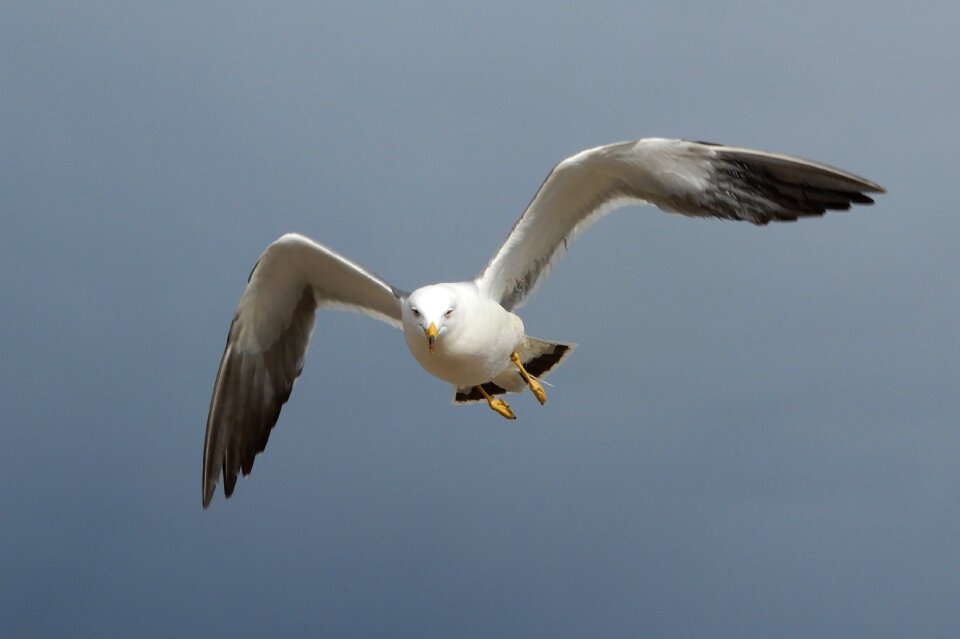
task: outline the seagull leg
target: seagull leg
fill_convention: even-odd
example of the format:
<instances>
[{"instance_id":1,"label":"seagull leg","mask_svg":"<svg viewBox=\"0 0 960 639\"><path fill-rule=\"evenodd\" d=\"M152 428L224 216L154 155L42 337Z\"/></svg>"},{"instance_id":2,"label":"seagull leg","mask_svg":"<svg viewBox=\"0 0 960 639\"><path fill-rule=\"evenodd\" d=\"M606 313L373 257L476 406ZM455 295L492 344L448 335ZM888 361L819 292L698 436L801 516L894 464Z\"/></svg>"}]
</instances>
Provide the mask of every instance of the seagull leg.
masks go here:
<instances>
[{"instance_id":1,"label":"seagull leg","mask_svg":"<svg viewBox=\"0 0 960 639\"><path fill-rule=\"evenodd\" d=\"M480 386L476 386L476 387L487 401L490 408L502 416L508 419L516 419L515 415L506 402L500 399L496 399Z\"/></svg>"},{"instance_id":2,"label":"seagull leg","mask_svg":"<svg viewBox=\"0 0 960 639\"><path fill-rule=\"evenodd\" d=\"M511 355L511 360L517 367L519 372L541 405L545 404L546 396L543 386L526 371L519 356L515 351Z\"/></svg>"}]
</instances>

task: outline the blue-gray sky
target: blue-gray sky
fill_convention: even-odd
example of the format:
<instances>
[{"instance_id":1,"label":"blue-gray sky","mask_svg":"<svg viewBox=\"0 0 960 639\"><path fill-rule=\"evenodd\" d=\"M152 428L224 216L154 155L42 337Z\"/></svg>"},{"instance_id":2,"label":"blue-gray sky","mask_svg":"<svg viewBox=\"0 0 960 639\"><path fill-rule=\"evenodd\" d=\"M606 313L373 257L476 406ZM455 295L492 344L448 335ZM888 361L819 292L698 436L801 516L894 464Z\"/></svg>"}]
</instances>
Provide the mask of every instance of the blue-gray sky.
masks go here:
<instances>
[{"instance_id":1,"label":"blue-gray sky","mask_svg":"<svg viewBox=\"0 0 960 639\"><path fill-rule=\"evenodd\" d=\"M0 636L704 637L948 637L960 632L960 400L957 393L960 253L955 197L960 101L957 3L725 3L698 9L679 3L421 3L87 2L6 2L0 10L0 238L3 443L0 447ZM584 147L643 136L676 136L751 146L821 160L878 181L890 190L873 208L765 229L630 208L606 219L579 240L522 314L530 334L581 344L554 377L545 408L528 396L512 401L520 420L507 423L483 407L453 407L448 387L417 368L396 330L365 317L330 312L319 318L307 365L266 451L232 498L200 510L200 448L211 387L234 307L259 251L284 231L302 232L367 265L402 288L470 276L480 270L553 164Z\"/></svg>"}]
</instances>

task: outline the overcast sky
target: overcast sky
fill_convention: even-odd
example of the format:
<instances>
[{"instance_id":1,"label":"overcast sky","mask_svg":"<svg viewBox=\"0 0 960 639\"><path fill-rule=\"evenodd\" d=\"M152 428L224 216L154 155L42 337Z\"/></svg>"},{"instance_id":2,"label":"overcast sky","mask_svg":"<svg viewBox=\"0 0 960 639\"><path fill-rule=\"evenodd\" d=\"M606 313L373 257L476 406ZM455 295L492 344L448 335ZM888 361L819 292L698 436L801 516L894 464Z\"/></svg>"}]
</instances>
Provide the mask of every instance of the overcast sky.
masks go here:
<instances>
[{"instance_id":1,"label":"overcast sky","mask_svg":"<svg viewBox=\"0 0 960 639\"><path fill-rule=\"evenodd\" d=\"M954 637L960 632L960 400L958 396L960 220L956 207L960 98L957 3L775 3L727 2L696 10L683 3L423 3L101 2L5 2L0 9L0 255L1 289L0 637L330 636L335 637ZM554 376L543 408L528 394L511 400L519 419L508 423L483 406L452 407L449 387L418 368L395 329L366 317L330 312L319 317L307 364L265 452L228 502L219 491L209 511L201 510L200 465L207 406L230 320L250 269L264 247L285 231L299 231L361 262L402 288L472 276L483 266L554 163L586 147L644 136L675 136L750 146L820 160L877 181L890 190L874 207L778 227L689 219L635 207L610 216L581 238L522 312L529 334L580 345Z\"/></svg>"}]
</instances>

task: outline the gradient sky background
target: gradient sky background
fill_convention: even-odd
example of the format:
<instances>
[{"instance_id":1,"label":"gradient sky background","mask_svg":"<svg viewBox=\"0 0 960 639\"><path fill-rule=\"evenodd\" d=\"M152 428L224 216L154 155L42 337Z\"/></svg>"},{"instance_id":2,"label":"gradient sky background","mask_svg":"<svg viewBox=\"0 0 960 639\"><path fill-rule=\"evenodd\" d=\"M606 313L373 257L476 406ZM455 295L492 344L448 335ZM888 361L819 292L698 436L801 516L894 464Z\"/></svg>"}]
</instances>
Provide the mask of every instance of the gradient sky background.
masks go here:
<instances>
[{"instance_id":1,"label":"gradient sky background","mask_svg":"<svg viewBox=\"0 0 960 639\"><path fill-rule=\"evenodd\" d=\"M726 2L695 10L682 3L425 3L83 2L5 2L0 9L0 237L3 440L0 452L0 636L713 637L956 637L960 631L960 401L958 397L960 222L956 207L960 101L958 3ZM373 268L401 288L472 276L485 264L552 165L584 147L645 136L676 136L756 147L821 160L877 181L889 189L876 206L796 224L765 227L664 215L648 207L620 211L582 237L522 313L531 335L578 342L581 347L554 376L545 408L526 395L512 400L520 420L508 423L484 407L452 407L449 387L418 369L395 329L365 317L333 312L320 316L306 367L265 453L231 499L200 509L200 451L211 388L235 304L260 250L286 230L306 234Z\"/></svg>"}]
</instances>

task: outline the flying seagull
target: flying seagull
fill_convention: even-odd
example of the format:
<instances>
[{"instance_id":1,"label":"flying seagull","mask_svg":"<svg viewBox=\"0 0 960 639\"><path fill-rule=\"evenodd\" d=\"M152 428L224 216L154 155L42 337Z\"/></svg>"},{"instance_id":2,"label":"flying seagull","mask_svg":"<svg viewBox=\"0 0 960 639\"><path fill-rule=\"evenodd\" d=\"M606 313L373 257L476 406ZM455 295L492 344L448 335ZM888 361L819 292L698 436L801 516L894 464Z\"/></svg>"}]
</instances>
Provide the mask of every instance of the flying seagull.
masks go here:
<instances>
[{"instance_id":1,"label":"flying seagull","mask_svg":"<svg viewBox=\"0 0 960 639\"><path fill-rule=\"evenodd\" d=\"M500 396L529 389L542 405L547 398L540 381L569 355L574 345L528 337L521 319L513 311L522 305L575 237L603 215L625 205L650 203L665 211L686 215L748 221L757 225L822 215L829 210L847 210L854 204L873 204L867 193L884 193L884 189L874 182L822 164L783 155L704 142L651 138L601 146L581 152L556 164L489 263L475 279L462 282L431 284L407 293L335 251L298 234L286 234L268 246L257 262L238 304L215 381L207 421L203 455L202 504L208 507L222 473L226 498L233 493L239 471L249 475L256 455L264 450L271 431L303 367L317 309L334 308L365 313L400 328L413 358L429 373L454 385L454 403L484 402L504 418L515 419L512 409Z\"/></svg>"}]
</instances>

